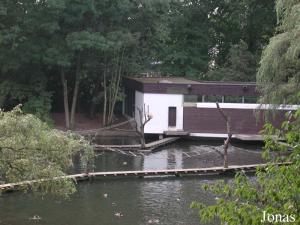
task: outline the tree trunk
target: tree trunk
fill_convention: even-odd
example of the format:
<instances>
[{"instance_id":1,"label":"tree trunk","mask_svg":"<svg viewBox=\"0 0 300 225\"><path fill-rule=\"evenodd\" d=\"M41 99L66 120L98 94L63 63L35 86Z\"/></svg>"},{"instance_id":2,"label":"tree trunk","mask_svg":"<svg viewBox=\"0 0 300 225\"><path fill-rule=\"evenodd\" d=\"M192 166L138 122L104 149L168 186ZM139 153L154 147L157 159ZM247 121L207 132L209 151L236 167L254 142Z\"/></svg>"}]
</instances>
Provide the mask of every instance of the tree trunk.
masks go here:
<instances>
[{"instance_id":1,"label":"tree trunk","mask_svg":"<svg viewBox=\"0 0 300 225\"><path fill-rule=\"evenodd\" d=\"M231 140L232 135L231 128L231 121L230 117L226 115L222 109L220 108L219 103L216 103L217 108L224 119L226 123L227 132L228 136L226 140L224 142L224 153L222 154L223 158L223 164L224 168L228 168L228 150L229 144Z\"/></svg>"},{"instance_id":2,"label":"tree trunk","mask_svg":"<svg viewBox=\"0 0 300 225\"><path fill-rule=\"evenodd\" d=\"M114 89L113 98L111 103L110 116L109 121L112 122L114 111L114 109L116 102L118 96L120 83L121 73L121 66L120 64L120 68L117 74L116 75L116 80L114 85Z\"/></svg>"},{"instance_id":3,"label":"tree trunk","mask_svg":"<svg viewBox=\"0 0 300 225\"><path fill-rule=\"evenodd\" d=\"M107 104L107 88L106 84L107 86L106 81L106 65L105 63L105 68L103 80L104 95L103 106L103 126L106 126L106 120L107 116L106 118Z\"/></svg>"},{"instance_id":4,"label":"tree trunk","mask_svg":"<svg viewBox=\"0 0 300 225\"><path fill-rule=\"evenodd\" d=\"M119 92L119 88L120 84L121 76L123 62L125 50L125 46L123 49L122 47L121 54L117 53L116 59L113 61L116 61L115 66L116 67L111 70L113 71L111 80L110 85L110 93L109 97L108 112L107 120L110 125L113 121L114 109Z\"/></svg>"},{"instance_id":5,"label":"tree trunk","mask_svg":"<svg viewBox=\"0 0 300 225\"><path fill-rule=\"evenodd\" d=\"M143 117L141 112L139 112L140 116L140 129L139 133L141 145L141 149L145 149L145 139L144 130Z\"/></svg>"},{"instance_id":6,"label":"tree trunk","mask_svg":"<svg viewBox=\"0 0 300 225\"><path fill-rule=\"evenodd\" d=\"M64 105L65 119L66 129L68 130L70 129L70 125L69 110L68 96L68 92L67 79L66 81L64 71L65 70L61 69L61 79L63 87L63 91Z\"/></svg>"},{"instance_id":7,"label":"tree trunk","mask_svg":"<svg viewBox=\"0 0 300 225\"><path fill-rule=\"evenodd\" d=\"M136 128L136 132L137 132L140 138L141 145L141 149L145 149L146 145L144 131L145 126L152 118L152 117L149 112L149 107L148 105L148 109L146 112L146 108L144 104L144 107L142 109L137 107L138 114L139 116L139 127L137 121L135 121ZM144 117L144 121L143 119Z\"/></svg>"},{"instance_id":8,"label":"tree trunk","mask_svg":"<svg viewBox=\"0 0 300 225\"><path fill-rule=\"evenodd\" d=\"M75 128L75 118L76 108L78 96L80 81L80 63L80 58L78 58L77 61L77 65L75 77L75 83L73 95L71 111L70 122L70 128L73 129Z\"/></svg>"},{"instance_id":9,"label":"tree trunk","mask_svg":"<svg viewBox=\"0 0 300 225\"><path fill-rule=\"evenodd\" d=\"M227 151L228 153L228 148L230 140L230 138L227 138L224 142L224 162L223 160L224 166L223 164L224 168L228 168L228 155Z\"/></svg>"},{"instance_id":10,"label":"tree trunk","mask_svg":"<svg viewBox=\"0 0 300 225\"><path fill-rule=\"evenodd\" d=\"M144 128L141 130L140 142L141 140L141 149L145 149L146 145L145 144Z\"/></svg>"}]
</instances>

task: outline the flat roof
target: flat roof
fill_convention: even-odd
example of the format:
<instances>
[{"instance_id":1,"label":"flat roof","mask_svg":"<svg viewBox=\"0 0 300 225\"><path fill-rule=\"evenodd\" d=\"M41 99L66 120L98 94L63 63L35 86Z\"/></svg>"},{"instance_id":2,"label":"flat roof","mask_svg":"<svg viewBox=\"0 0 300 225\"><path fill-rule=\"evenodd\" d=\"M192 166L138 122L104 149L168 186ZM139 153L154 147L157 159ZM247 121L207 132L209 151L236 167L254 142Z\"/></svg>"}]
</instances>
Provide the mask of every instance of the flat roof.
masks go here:
<instances>
[{"instance_id":1,"label":"flat roof","mask_svg":"<svg viewBox=\"0 0 300 225\"><path fill-rule=\"evenodd\" d=\"M193 79L182 77L126 77L127 79L131 79L144 84L189 84L214 84L218 85L222 84L223 85L240 85L244 84L251 85L256 85L256 83L254 82L245 82L225 81L198 81Z\"/></svg>"},{"instance_id":2,"label":"flat roof","mask_svg":"<svg viewBox=\"0 0 300 225\"><path fill-rule=\"evenodd\" d=\"M124 86L128 89L136 90L145 93L158 93L179 94L202 95L242 96L259 96L260 94L256 89L256 84L252 82L229 82L219 81L207 82L199 81L183 77L124 77Z\"/></svg>"}]
</instances>

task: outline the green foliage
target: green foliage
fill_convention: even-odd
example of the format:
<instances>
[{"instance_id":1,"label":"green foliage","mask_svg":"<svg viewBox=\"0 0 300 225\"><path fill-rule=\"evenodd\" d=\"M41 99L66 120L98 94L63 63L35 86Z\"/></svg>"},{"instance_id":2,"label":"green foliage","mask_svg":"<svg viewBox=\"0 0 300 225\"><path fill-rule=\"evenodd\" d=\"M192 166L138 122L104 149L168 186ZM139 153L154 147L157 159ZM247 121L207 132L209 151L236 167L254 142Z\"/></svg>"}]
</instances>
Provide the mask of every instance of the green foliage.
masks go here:
<instances>
[{"instance_id":1,"label":"green foliage","mask_svg":"<svg viewBox=\"0 0 300 225\"><path fill-rule=\"evenodd\" d=\"M81 51L85 49L102 49L105 47L104 40L103 36L101 34L97 33L91 33L87 31L82 31L80 32L75 32L68 35L66 39L67 41L68 46L73 50Z\"/></svg>"},{"instance_id":2,"label":"green foliage","mask_svg":"<svg viewBox=\"0 0 300 225\"><path fill-rule=\"evenodd\" d=\"M269 38L273 33L276 22L276 18L273 1L249 0L238 0L203 1L185 0L183 1L172 1L170 4L170 10L167 18L168 22L169 34L160 52L158 60L162 62L160 68L162 72L170 75L181 76L191 76L200 79L250 81L255 81L254 75L257 68L257 58L260 56L262 48L267 44Z\"/></svg>"},{"instance_id":3,"label":"green foliage","mask_svg":"<svg viewBox=\"0 0 300 225\"><path fill-rule=\"evenodd\" d=\"M275 24L276 26L276 17L274 7L274 1L264 0L225 0L217 3L217 8L211 15L213 21L212 25L214 29L213 36L215 38L218 50L217 56L215 59L217 65L221 66L226 62L226 58L232 45L239 44L242 39L247 45L250 52L255 55L260 55L262 49L268 42L269 37L273 35Z\"/></svg>"},{"instance_id":4,"label":"green foliage","mask_svg":"<svg viewBox=\"0 0 300 225\"><path fill-rule=\"evenodd\" d=\"M300 88L300 62L299 58L300 52L300 2L295 0L291 1L284 1L278 0L276 6L277 11L278 27L277 26L278 33L270 39L270 42L263 52L260 63L260 67L257 76L257 80L264 97L262 98L262 102L272 102L278 104L284 103L289 104L300 104L299 98L297 95Z\"/></svg>"},{"instance_id":5,"label":"green foliage","mask_svg":"<svg viewBox=\"0 0 300 225\"><path fill-rule=\"evenodd\" d=\"M44 85L39 81L33 81L28 84L22 84L16 83L12 81L7 80L0 83L0 107L3 109L8 110L12 109L15 105L19 104L23 104L23 111L26 113L30 113L36 115L40 119L48 123L51 123L51 118L50 120L49 114L51 107L51 93L45 91Z\"/></svg>"},{"instance_id":6,"label":"green foliage","mask_svg":"<svg viewBox=\"0 0 300 225\"><path fill-rule=\"evenodd\" d=\"M99 1L87 0L61 0L33 1L27 0L13 1L5 0L0 2L0 81L13 81L30 89L35 89L36 82L27 81L38 80L43 84L43 88L31 99L25 109L31 112L38 111L38 116L44 119L46 110L34 110L33 106L47 105L49 101L47 97L50 91L55 102L51 104L60 107L63 101L62 96L61 77L62 71L68 86L67 91L70 104L76 83L78 88L78 100L85 112L93 102L94 96L100 96L102 91L101 85L105 73L109 82L117 72L127 76L150 72L158 72L163 75L188 76L203 79L252 81L257 66L256 61L258 55L272 33L276 20L273 1L265 0L222 0L218 1L204 0L186 0L182 1L158 0L103 0ZM0 95L0 99L5 98L8 105L14 106L20 103L25 104L25 100L7 99L7 95ZM103 101L99 98L98 105Z\"/></svg>"},{"instance_id":7,"label":"green foliage","mask_svg":"<svg viewBox=\"0 0 300 225\"><path fill-rule=\"evenodd\" d=\"M0 112L0 180L5 183L16 182L39 179L50 179L45 182L36 183L29 187L34 191L40 191L41 194L51 194L66 197L75 191L75 187L73 181L65 179L52 180L52 178L64 175L68 169L72 166L72 157L80 152L84 155L83 160L87 166L87 160L91 157L92 151L89 143L82 138L69 133L65 134L59 131L52 129L46 124L33 115L29 114L24 114L18 106L9 112ZM29 188L24 186L23 190L27 191Z\"/></svg>"},{"instance_id":8,"label":"green foliage","mask_svg":"<svg viewBox=\"0 0 300 225\"><path fill-rule=\"evenodd\" d=\"M51 97L50 93L43 92L45 93L41 93L37 96L32 96L27 99L29 100L25 102L23 108L22 106L22 110L26 113L32 114L36 116L43 121L51 125L52 121L50 118L49 114L51 107Z\"/></svg>"},{"instance_id":9,"label":"green foliage","mask_svg":"<svg viewBox=\"0 0 300 225\"><path fill-rule=\"evenodd\" d=\"M161 51L160 57L158 61L162 61L161 69L163 73L178 76L183 76L198 77L199 75L207 70L210 59L208 52L214 45L213 41L210 35L211 33L211 24L208 15L213 11L216 6L210 1L194 1L186 0L184 1L172 1L168 18L169 31L168 29L169 35Z\"/></svg>"},{"instance_id":10,"label":"green foliage","mask_svg":"<svg viewBox=\"0 0 300 225\"><path fill-rule=\"evenodd\" d=\"M266 124L264 129L265 137L265 144L263 156L269 161L268 165L266 169L257 169L256 173L256 177L251 179L242 173L238 173L232 183L226 184L223 182L210 186L203 187L207 190L210 190L218 196L215 204L208 206L195 202L191 206L200 210L199 214L202 221L209 221L216 219L220 220L222 224L252 224L262 224L264 213L273 215L280 214L285 217L286 222L286 215L295 217L293 224L300 224L300 219L299 215L300 209L300 179L298 175L300 168L300 109L287 117L287 121L283 122L281 129L276 129L270 124ZM276 3L278 22L278 34L271 39L269 44L263 52L257 77L263 96L262 101L270 103L299 103L299 92L300 88L299 75L300 70L299 65L299 10L300 3L298 0L292 1L284 1L278 0ZM282 161L292 162L290 165L280 166L273 164ZM283 143L279 140L284 140L287 142ZM271 151L276 155L272 156ZM265 224L270 224L267 220Z\"/></svg>"},{"instance_id":11,"label":"green foliage","mask_svg":"<svg viewBox=\"0 0 300 225\"><path fill-rule=\"evenodd\" d=\"M269 37L273 35L276 19L273 1L249 0L236 1L236 0L220 1L217 9L211 14L212 25L213 29L212 36L215 40L215 46L210 52L211 57L210 66L208 73L204 74L203 79L216 80L254 81L260 55L263 48L268 42Z\"/></svg>"},{"instance_id":12,"label":"green foliage","mask_svg":"<svg viewBox=\"0 0 300 225\"><path fill-rule=\"evenodd\" d=\"M192 203L191 207L196 208L200 210L199 214L202 221L210 221L216 218L220 220L222 224L238 225L243 224L248 225L262 224L263 215L263 211L270 214L293 215L296 219L293 224L300 224L300 219L299 215L300 207L300 178L298 174L300 170L300 109L296 112L294 112L293 117L283 123L280 130L276 129L269 124L265 128L266 139L265 140L265 150L264 155L270 160L269 164L265 170L257 169L255 179L251 179L242 173L238 173L232 183L226 184L222 182L209 186L204 186L205 190L211 191L218 196L215 204L209 206L196 202ZM287 166L277 166L271 163L281 162L286 161L293 163ZM276 151L277 157L270 157L269 151ZM285 139L287 144L282 144L281 139ZM278 138L274 140L273 135L278 135Z\"/></svg>"},{"instance_id":13,"label":"green foliage","mask_svg":"<svg viewBox=\"0 0 300 225\"><path fill-rule=\"evenodd\" d=\"M240 43L232 46L229 51L225 64L220 68L215 68L206 74L205 78L209 80L213 80L234 81L255 81L257 62L256 57L248 50L248 46L245 42L241 41Z\"/></svg>"}]
</instances>

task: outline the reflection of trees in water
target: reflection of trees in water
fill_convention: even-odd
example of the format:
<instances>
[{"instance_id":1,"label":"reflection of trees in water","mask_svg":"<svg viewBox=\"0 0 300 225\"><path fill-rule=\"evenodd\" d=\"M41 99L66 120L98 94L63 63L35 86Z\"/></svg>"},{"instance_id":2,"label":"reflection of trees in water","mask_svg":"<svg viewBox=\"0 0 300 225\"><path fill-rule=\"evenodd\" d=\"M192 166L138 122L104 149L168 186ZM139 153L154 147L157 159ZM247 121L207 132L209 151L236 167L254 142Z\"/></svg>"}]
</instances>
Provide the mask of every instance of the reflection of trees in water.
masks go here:
<instances>
[{"instance_id":1,"label":"reflection of trees in water","mask_svg":"<svg viewBox=\"0 0 300 225\"><path fill-rule=\"evenodd\" d=\"M183 164L183 151L175 150L173 151L168 151L168 169L170 169L169 167L171 166L175 168L182 168Z\"/></svg>"},{"instance_id":2,"label":"reflection of trees in water","mask_svg":"<svg viewBox=\"0 0 300 225\"><path fill-rule=\"evenodd\" d=\"M218 153L223 150L223 146L214 146L205 145L201 146L193 146L190 148L190 152L183 152L184 156L184 159L189 166L197 165L201 167L218 166L222 166L223 161L223 157ZM228 150L229 164L233 165L234 164L244 164L259 163L263 161L261 155L261 151L254 150L250 150L230 145Z\"/></svg>"},{"instance_id":3,"label":"reflection of trees in water","mask_svg":"<svg viewBox=\"0 0 300 225\"><path fill-rule=\"evenodd\" d=\"M177 144L175 145L171 145L160 151L154 153L150 153L131 151L116 150L113 152L106 152L102 155L99 155L103 160L109 162L111 169L116 169L116 165L121 165L125 160L128 164L128 169L144 170L155 169L189 168L203 167L222 166L223 162L223 157L217 152L224 150L222 145L217 146L213 145L181 145ZM263 162L260 149L254 149L230 145L229 150L228 148L229 164L231 165L259 163ZM103 162L103 168L109 169L104 164L107 162Z\"/></svg>"},{"instance_id":4,"label":"reflection of trees in water","mask_svg":"<svg viewBox=\"0 0 300 225\"><path fill-rule=\"evenodd\" d=\"M167 169L168 167L168 151L160 151L162 152L158 152L148 155L144 156L144 160L143 167L144 170L155 169Z\"/></svg>"}]
</instances>

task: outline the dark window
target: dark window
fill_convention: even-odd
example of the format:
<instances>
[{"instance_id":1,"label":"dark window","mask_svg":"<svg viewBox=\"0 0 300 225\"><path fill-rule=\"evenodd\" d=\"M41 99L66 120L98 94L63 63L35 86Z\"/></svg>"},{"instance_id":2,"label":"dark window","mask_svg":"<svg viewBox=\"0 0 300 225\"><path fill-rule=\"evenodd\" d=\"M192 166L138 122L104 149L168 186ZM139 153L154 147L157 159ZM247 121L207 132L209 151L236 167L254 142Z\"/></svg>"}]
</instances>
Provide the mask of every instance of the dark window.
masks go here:
<instances>
[{"instance_id":1,"label":"dark window","mask_svg":"<svg viewBox=\"0 0 300 225\"><path fill-rule=\"evenodd\" d=\"M242 103L242 97L240 96L225 96L225 98L224 102L227 103Z\"/></svg>"},{"instance_id":2,"label":"dark window","mask_svg":"<svg viewBox=\"0 0 300 225\"><path fill-rule=\"evenodd\" d=\"M173 126L172 127L176 126L176 107L169 107L169 111L168 115L169 119L168 117L168 122L169 126Z\"/></svg>"},{"instance_id":3,"label":"dark window","mask_svg":"<svg viewBox=\"0 0 300 225\"><path fill-rule=\"evenodd\" d=\"M193 103L202 102L204 96L200 95L184 95L184 102L187 103Z\"/></svg>"},{"instance_id":4,"label":"dark window","mask_svg":"<svg viewBox=\"0 0 300 225\"><path fill-rule=\"evenodd\" d=\"M192 103L197 102L198 98L198 96L196 95L184 95L184 102L194 102Z\"/></svg>"},{"instance_id":5,"label":"dark window","mask_svg":"<svg viewBox=\"0 0 300 225\"><path fill-rule=\"evenodd\" d=\"M258 101L258 97L256 96L245 96L244 98L244 102L247 103L257 103Z\"/></svg>"},{"instance_id":6,"label":"dark window","mask_svg":"<svg viewBox=\"0 0 300 225\"><path fill-rule=\"evenodd\" d=\"M214 95L208 95L210 96L205 96L205 102L222 102L222 96Z\"/></svg>"}]
</instances>

